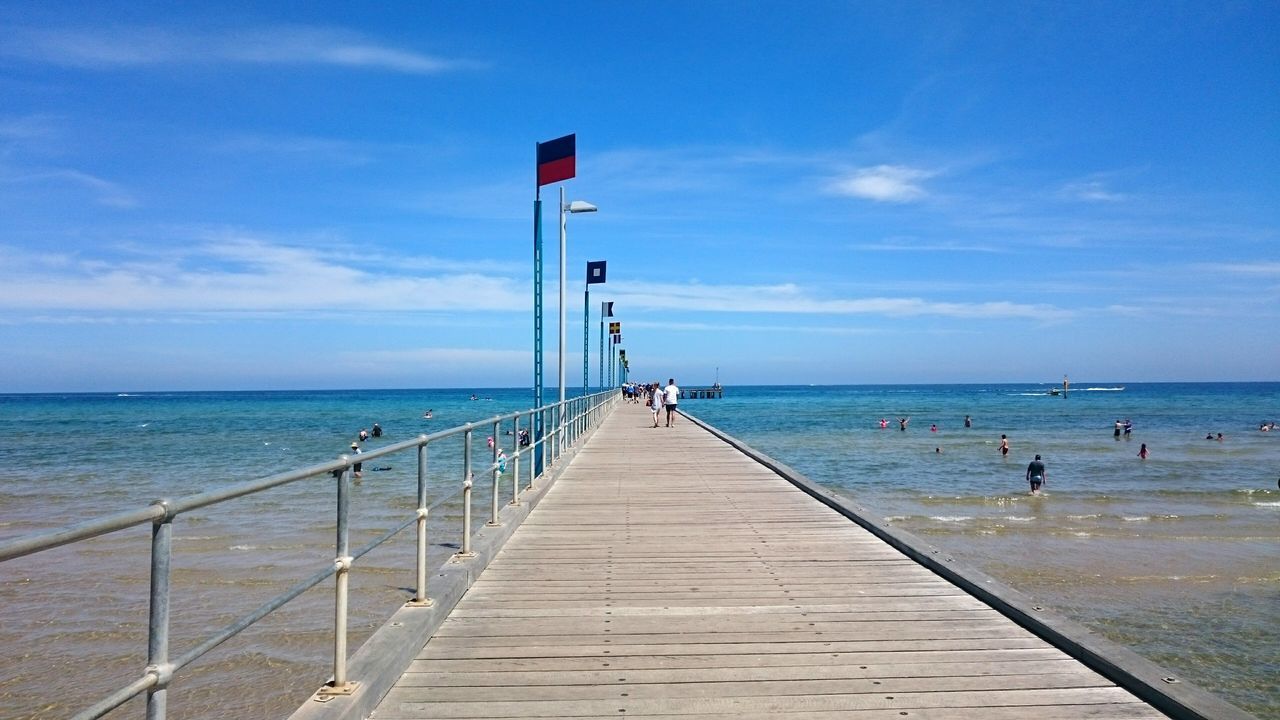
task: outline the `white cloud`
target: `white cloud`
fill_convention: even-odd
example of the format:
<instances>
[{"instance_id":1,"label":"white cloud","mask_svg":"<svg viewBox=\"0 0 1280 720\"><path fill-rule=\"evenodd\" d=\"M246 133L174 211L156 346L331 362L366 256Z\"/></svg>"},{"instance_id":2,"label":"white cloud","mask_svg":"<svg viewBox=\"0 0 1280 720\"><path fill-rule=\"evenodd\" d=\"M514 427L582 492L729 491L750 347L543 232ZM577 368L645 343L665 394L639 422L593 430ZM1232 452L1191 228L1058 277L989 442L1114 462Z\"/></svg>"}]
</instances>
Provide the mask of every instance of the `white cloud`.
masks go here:
<instances>
[{"instance_id":1,"label":"white cloud","mask_svg":"<svg viewBox=\"0 0 1280 720\"><path fill-rule=\"evenodd\" d=\"M939 174L934 171L895 165L879 165L872 167L857 169L852 174L831 181L828 187L829 191L836 194L873 200L879 202L909 202L923 199L928 194L919 182Z\"/></svg>"},{"instance_id":2,"label":"white cloud","mask_svg":"<svg viewBox=\"0 0 1280 720\"><path fill-rule=\"evenodd\" d=\"M224 62L259 64L328 65L375 69L411 74L433 74L474 66L471 62L442 58L410 50L387 46L348 30L299 26L279 26L243 30L221 34L203 34L151 27L124 27L108 29L69 29L57 30L11 29L0 43L0 55L56 65L89 69L108 69L180 63Z\"/></svg>"},{"instance_id":3,"label":"white cloud","mask_svg":"<svg viewBox=\"0 0 1280 720\"><path fill-rule=\"evenodd\" d=\"M12 248L0 249L0 309L30 312L137 312L150 313L364 311L518 310L527 306L528 296L523 284L509 278L459 270L431 275L404 274L339 261L321 251L231 237L186 248L178 239L164 256L151 255L127 260L109 260L23 253Z\"/></svg>"},{"instance_id":4,"label":"white cloud","mask_svg":"<svg viewBox=\"0 0 1280 720\"><path fill-rule=\"evenodd\" d=\"M75 185L89 190L97 204L116 208L125 209L137 207L138 203L137 199L121 185L84 172L72 169L54 169L11 175L0 176L0 183L25 184L55 183Z\"/></svg>"},{"instance_id":5,"label":"white cloud","mask_svg":"<svg viewBox=\"0 0 1280 720\"><path fill-rule=\"evenodd\" d=\"M1108 190L1103 182L1098 180L1083 181L1070 183L1063 186L1059 194L1066 199L1087 202L1117 202L1127 199L1126 195Z\"/></svg>"},{"instance_id":6,"label":"white cloud","mask_svg":"<svg viewBox=\"0 0 1280 720\"><path fill-rule=\"evenodd\" d=\"M481 263L490 272L454 265L430 271L430 259L408 265L416 269L387 271L401 264L374 261L339 250L279 244L232 234L188 247L177 240L165 253L110 260L53 254L34 254L0 246L0 310L36 316L95 313L157 313L163 315L190 313L289 313L356 312L523 311L530 305L526 282ZM796 284L754 285L659 284L614 282L610 291L625 307L660 311L703 312L886 316L891 317L926 316L974 319L1022 319L1053 322L1071 317L1071 312L1051 306L1001 301L977 302L947 302L918 297L820 297Z\"/></svg>"},{"instance_id":7,"label":"white cloud","mask_svg":"<svg viewBox=\"0 0 1280 720\"><path fill-rule=\"evenodd\" d=\"M655 310L687 310L694 308L706 312L740 313L745 312L900 316L934 316L976 319L994 319L1017 318L1045 321L1057 321L1069 318L1072 314L1068 311L1048 305L1034 305L1001 301L974 303L941 302L916 297L820 298L810 295L794 284L766 286L643 284L611 283L613 294L623 306Z\"/></svg>"},{"instance_id":8,"label":"white cloud","mask_svg":"<svg viewBox=\"0 0 1280 720\"><path fill-rule=\"evenodd\" d=\"M1245 263L1221 263L1201 264L1196 267L1207 271L1250 276L1271 276L1280 277L1280 262L1271 261L1267 262Z\"/></svg>"}]
</instances>

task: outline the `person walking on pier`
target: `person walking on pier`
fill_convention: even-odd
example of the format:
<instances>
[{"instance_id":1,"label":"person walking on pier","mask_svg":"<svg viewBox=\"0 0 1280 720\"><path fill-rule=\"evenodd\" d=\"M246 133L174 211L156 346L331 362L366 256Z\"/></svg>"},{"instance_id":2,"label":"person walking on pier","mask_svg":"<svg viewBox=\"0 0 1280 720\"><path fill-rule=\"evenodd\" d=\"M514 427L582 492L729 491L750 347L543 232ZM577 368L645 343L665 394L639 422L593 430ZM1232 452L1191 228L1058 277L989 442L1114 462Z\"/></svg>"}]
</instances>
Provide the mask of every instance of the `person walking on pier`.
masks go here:
<instances>
[{"instance_id":1,"label":"person walking on pier","mask_svg":"<svg viewBox=\"0 0 1280 720\"><path fill-rule=\"evenodd\" d=\"M666 411L666 427L672 427L680 393L680 389L675 383L674 378L669 378L669 384L663 389L664 403Z\"/></svg>"},{"instance_id":2,"label":"person walking on pier","mask_svg":"<svg viewBox=\"0 0 1280 720\"><path fill-rule=\"evenodd\" d=\"M1047 478L1047 470L1038 453L1032 462L1028 465L1026 473L1026 478L1030 485L1030 493L1034 495L1040 494L1040 489L1044 485Z\"/></svg>"},{"instance_id":3,"label":"person walking on pier","mask_svg":"<svg viewBox=\"0 0 1280 720\"><path fill-rule=\"evenodd\" d=\"M659 425L659 417L664 405L664 393L659 387L658 383L655 382L650 388L649 402L653 423L652 427L656 429Z\"/></svg>"}]
</instances>

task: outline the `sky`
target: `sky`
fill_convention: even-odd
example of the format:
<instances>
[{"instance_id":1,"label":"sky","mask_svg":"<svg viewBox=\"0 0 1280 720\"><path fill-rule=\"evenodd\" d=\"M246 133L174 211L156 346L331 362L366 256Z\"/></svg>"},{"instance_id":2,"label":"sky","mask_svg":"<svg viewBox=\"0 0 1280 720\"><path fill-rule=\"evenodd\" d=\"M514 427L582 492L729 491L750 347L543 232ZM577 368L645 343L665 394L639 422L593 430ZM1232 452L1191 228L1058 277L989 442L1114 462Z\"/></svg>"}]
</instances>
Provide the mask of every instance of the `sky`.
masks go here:
<instances>
[{"instance_id":1,"label":"sky","mask_svg":"<svg viewBox=\"0 0 1280 720\"><path fill-rule=\"evenodd\" d=\"M1053 382L1280 380L1280 4L1273 2L652 2L96 3L45 1L0 4L0 392L469 387L533 386L535 143L577 134L577 177L544 188L545 386L558 386L559 189L600 209L567 220L566 384L581 387L585 262L607 260L607 283L591 286L590 383L597 383L600 301L613 300L633 378L699 385Z\"/></svg>"}]
</instances>

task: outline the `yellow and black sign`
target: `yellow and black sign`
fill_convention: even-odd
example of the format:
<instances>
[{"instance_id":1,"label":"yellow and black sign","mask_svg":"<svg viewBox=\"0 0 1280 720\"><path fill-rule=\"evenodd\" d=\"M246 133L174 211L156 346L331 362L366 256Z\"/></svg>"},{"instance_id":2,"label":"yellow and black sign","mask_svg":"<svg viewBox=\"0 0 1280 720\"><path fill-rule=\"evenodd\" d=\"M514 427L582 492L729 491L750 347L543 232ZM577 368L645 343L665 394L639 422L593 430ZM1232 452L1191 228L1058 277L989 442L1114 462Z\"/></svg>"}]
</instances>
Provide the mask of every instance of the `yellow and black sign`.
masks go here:
<instances>
[{"instance_id":1,"label":"yellow and black sign","mask_svg":"<svg viewBox=\"0 0 1280 720\"><path fill-rule=\"evenodd\" d=\"M609 333L615 335L620 333L620 322L609 322Z\"/></svg>"}]
</instances>

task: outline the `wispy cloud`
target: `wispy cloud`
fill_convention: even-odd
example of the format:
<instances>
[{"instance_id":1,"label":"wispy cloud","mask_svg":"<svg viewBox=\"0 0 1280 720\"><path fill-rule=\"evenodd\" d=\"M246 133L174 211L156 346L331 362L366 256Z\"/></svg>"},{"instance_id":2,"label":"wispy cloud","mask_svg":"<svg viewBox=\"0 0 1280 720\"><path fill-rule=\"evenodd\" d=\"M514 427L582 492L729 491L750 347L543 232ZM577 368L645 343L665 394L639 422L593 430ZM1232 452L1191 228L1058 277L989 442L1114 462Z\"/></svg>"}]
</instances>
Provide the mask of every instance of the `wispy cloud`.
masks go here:
<instances>
[{"instance_id":1,"label":"wispy cloud","mask_svg":"<svg viewBox=\"0 0 1280 720\"><path fill-rule=\"evenodd\" d=\"M1199 264L1195 266L1198 270L1247 276L1280 277L1280 262L1270 261L1251 263L1211 263Z\"/></svg>"},{"instance_id":2,"label":"wispy cloud","mask_svg":"<svg viewBox=\"0 0 1280 720\"><path fill-rule=\"evenodd\" d=\"M99 70L169 64L222 62L276 65L324 65L371 69L410 74L435 74L476 66L470 61L444 58L412 50L386 45L358 33L342 29L300 26L279 26L245 29L217 34L152 27L123 27L107 29L56 29L11 28L0 42L0 55L68 67Z\"/></svg>"},{"instance_id":3,"label":"wispy cloud","mask_svg":"<svg viewBox=\"0 0 1280 720\"><path fill-rule=\"evenodd\" d=\"M96 203L104 206L123 209L134 208L139 204L137 198L121 185L82 171L71 169L54 169L12 174L0 174L0 183L23 184L45 184L50 183L77 186L88 190Z\"/></svg>"},{"instance_id":4,"label":"wispy cloud","mask_svg":"<svg viewBox=\"0 0 1280 720\"><path fill-rule=\"evenodd\" d=\"M860 168L844 176L831 180L827 190L835 194L883 202L905 203L924 199L928 194L921 182L937 175L936 171L897 165L879 165L872 167Z\"/></svg>"},{"instance_id":5,"label":"wispy cloud","mask_svg":"<svg viewBox=\"0 0 1280 720\"><path fill-rule=\"evenodd\" d=\"M190 245L177 242L163 253L149 252L114 260L32 252L0 246L0 311L18 311L33 315L105 313L224 313L359 312L374 307L380 312L419 312L517 311L528 308L528 295L524 279L489 265L490 273L444 261L433 271L431 257L400 266L351 255L346 251L275 243L241 235L226 235ZM627 283L612 283L611 291L625 306L639 310L745 313L890 316L924 316L983 319L1006 318L1053 321L1069 318L1072 313L1054 306L1003 301L951 302L918 297L823 297L794 284L766 285L730 285Z\"/></svg>"},{"instance_id":6,"label":"wispy cloud","mask_svg":"<svg viewBox=\"0 0 1280 720\"><path fill-rule=\"evenodd\" d=\"M528 299L522 283L507 277L460 271L431 274L415 274L341 261L315 249L274 244L250 238L227 238L186 247L180 242L166 254L150 254L121 260L34 254L11 248L0 248L0 309L39 312L135 312L150 313L348 311L399 311L514 310L526 307Z\"/></svg>"},{"instance_id":7,"label":"wispy cloud","mask_svg":"<svg viewBox=\"0 0 1280 720\"><path fill-rule=\"evenodd\" d=\"M1100 180L1086 180L1064 184L1059 193L1059 196L1069 200L1088 202L1118 202L1127 199L1127 195L1109 190L1104 182Z\"/></svg>"},{"instance_id":8,"label":"wispy cloud","mask_svg":"<svg viewBox=\"0 0 1280 720\"><path fill-rule=\"evenodd\" d=\"M656 310L687 310L692 307L707 312L746 313L801 313L820 314L901 316L934 316L979 319L1019 318L1046 321L1058 321L1072 317L1072 312L1047 305L996 301L969 303L938 301L915 297L826 298L816 297L794 284L762 286L737 285L667 284L631 284L613 283L613 293L625 306Z\"/></svg>"},{"instance_id":9,"label":"wispy cloud","mask_svg":"<svg viewBox=\"0 0 1280 720\"><path fill-rule=\"evenodd\" d=\"M888 239L875 243L861 243L850 246L854 250L873 252L920 252L929 253L950 252L971 253L975 252L984 253L1000 253L1008 250L992 245L985 245L969 243L949 242L923 242L908 238Z\"/></svg>"}]
</instances>

